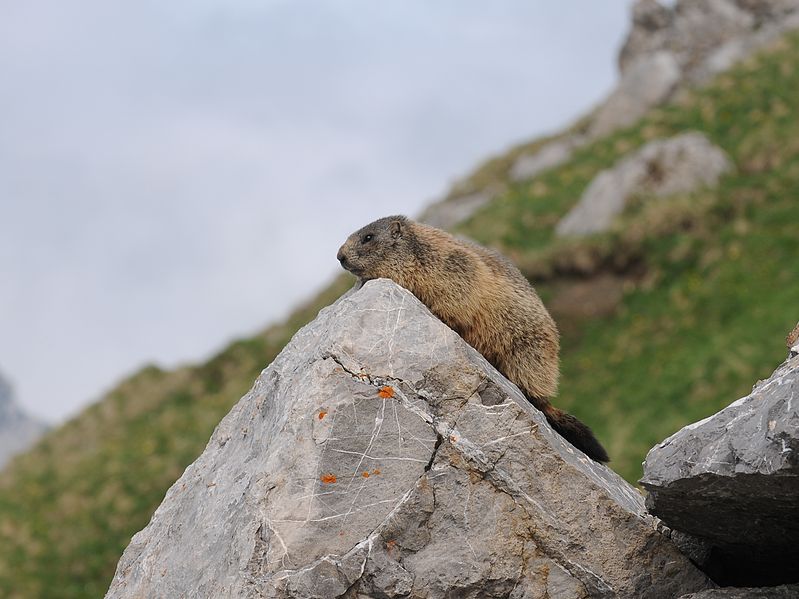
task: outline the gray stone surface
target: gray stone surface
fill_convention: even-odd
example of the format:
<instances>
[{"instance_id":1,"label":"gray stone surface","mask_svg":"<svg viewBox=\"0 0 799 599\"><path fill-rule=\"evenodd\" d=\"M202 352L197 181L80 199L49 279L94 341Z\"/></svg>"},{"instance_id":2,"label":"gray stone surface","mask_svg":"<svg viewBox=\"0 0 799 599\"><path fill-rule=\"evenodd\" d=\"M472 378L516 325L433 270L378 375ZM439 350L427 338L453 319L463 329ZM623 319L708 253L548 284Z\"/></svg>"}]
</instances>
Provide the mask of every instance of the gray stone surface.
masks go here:
<instances>
[{"instance_id":1,"label":"gray stone surface","mask_svg":"<svg viewBox=\"0 0 799 599\"><path fill-rule=\"evenodd\" d=\"M763 24L777 21L792 13L799 11L799 0L736 0L736 4L744 10L752 14L757 24Z\"/></svg>"},{"instance_id":2,"label":"gray stone surface","mask_svg":"<svg viewBox=\"0 0 799 599\"><path fill-rule=\"evenodd\" d=\"M649 142L637 151L621 160L610 169L600 172L589 185L578 203L556 226L556 234L561 235L582 235L604 231L610 228L614 218L621 213L629 200L635 196L662 198L681 193L686 193L701 187L714 186L721 175L732 168L732 163L723 151L711 143L702 133L688 132L668 139Z\"/></svg>"},{"instance_id":3,"label":"gray stone surface","mask_svg":"<svg viewBox=\"0 0 799 599\"><path fill-rule=\"evenodd\" d=\"M653 518L646 513L641 495L605 466L593 462L554 433L543 418L506 379L405 290L386 280L375 280L335 303L299 332L216 429L206 449L169 491L147 527L134 537L119 563L107 598L208 597L382 597L560 599L594 597L667 598L713 586L659 531Z\"/></svg>"},{"instance_id":4,"label":"gray stone surface","mask_svg":"<svg viewBox=\"0 0 799 599\"><path fill-rule=\"evenodd\" d=\"M798 23L792 17L799 12L799 0L679 0L672 6L666 6L654 0L640 0L633 6L633 25L620 53L619 64L623 75L641 58L665 51L673 55L685 81L689 83L704 82L711 76L728 68L785 32L795 28Z\"/></svg>"},{"instance_id":5,"label":"gray stone surface","mask_svg":"<svg viewBox=\"0 0 799 599\"><path fill-rule=\"evenodd\" d=\"M8 382L0 374L0 468L4 467L11 457L26 450L47 430L47 426L43 423L25 413L14 400L12 388Z\"/></svg>"},{"instance_id":6,"label":"gray stone surface","mask_svg":"<svg viewBox=\"0 0 799 599\"><path fill-rule=\"evenodd\" d=\"M774 587L750 588L728 588L712 589L684 595L678 599L799 599L799 585L782 585Z\"/></svg>"},{"instance_id":7,"label":"gray stone surface","mask_svg":"<svg viewBox=\"0 0 799 599\"><path fill-rule=\"evenodd\" d=\"M635 123L650 109L671 100L677 91L689 86L706 83L709 79L763 48L787 32L799 28L799 0L678 0L667 5L656 0L638 0L632 8L632 26L619 56L620 79L616 88L594 112L588 130L588 138L594 139Z\"/></svg>"},{"instance_id":8,"label":"gray stone surface","mask_svg":"<svg viewBox=\"0 0 799 599\"><path fill-rule=\"evenodd\" d=\"M645 459L642 485L648 490L647 506L669 527L704 539L710 545L710 558L706 567L716 581L744 586L796 582L799 559L799 356L793 356L780 366L769 379L756 385L751 394L737 401L713 416L685 427L651 450Z\"/></svg>"},{"instance_id":9,"label":"gray stone surface","mask_svg":"<svg viewBox=\"0 0 799 599\"><path fill-rule=\"evenodd\" d=\"M687 78L691 77L692 70L702 62L709 52L730 40L746 36L754 30L757 24L753 15L738 6L734 0L679 0L670 8L650 0L639 0L633 8L633 25L620 53L619 64L623 74L641 57L664 51L671 53Z\"/></svg>"},{"instance_id":10,"label":"gray stone surface","mask_svg":"<svg viewBox=\"0 0 799 599\"><path fill-rule=\"evenodd\" d=\"M604 102L594 112L589 128L588 137L594 139L608 134L620 128L632 125L645 115L652 107L662 104L671 98L681 80L682 72L674 55L666 50L638 57L629 68L623 71L617 86Z\"/></svg>"},{"instance_id":11,"label":"gray stone surface","mask_svg":"<svg viewBox=\"0 0 799 599\"><path fill-rule=\"evenodd\" d=\"M444 229L450 229L470 217L483 206L489 202L495 197L497 190L488 189L461 195L457 195L432 204L426 208L420 216L418 220L432 226Z\"/></svg>"},{"instance_id":12,"label":"gray stone surface","mask_svg":"<svg viewBox=\"0 0 799 599\"><path fill-rule=\"evenodd\" d=\"M567 162L571 157L575 149L587 143L584 136L568 135L554 139L545 144L535 152L530 154L523 154L516 159L509 172L509 176L512 181L518 182L531 179L543 172Z\"/></svg>"},{"instance_id":13,"label":"gray stone surface","mask_svg":"<svg viewBox=\"0 0 799 599\"><path fill-rule=\"evenodd\" d=\"M768 23L749 34L731 39L708 52L706 56L691 72L691 80L698 83L706 82L715 75L725 71L762 48L766 47L787 32L799 28L799 10L795 12L789 12L777 20Z\"/></svg>"}]
</instances>

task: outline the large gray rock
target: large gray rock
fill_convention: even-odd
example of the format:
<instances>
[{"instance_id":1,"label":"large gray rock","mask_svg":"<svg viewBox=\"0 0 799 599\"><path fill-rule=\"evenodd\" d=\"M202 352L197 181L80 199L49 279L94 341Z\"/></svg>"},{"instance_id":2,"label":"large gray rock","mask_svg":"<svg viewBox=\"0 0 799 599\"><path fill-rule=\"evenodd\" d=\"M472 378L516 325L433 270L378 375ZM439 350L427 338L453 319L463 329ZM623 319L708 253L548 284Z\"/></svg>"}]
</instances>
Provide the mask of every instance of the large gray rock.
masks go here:
<instances>
[{"instance_id":1,"label":"large gray rock","mask_svg":"<svg viewBox=\"0 0 799 599\"><path fill-rule=\"evenodd\" d=\"M799 559L799 356L793 355L766 381L755 386L752 393L705 420L686 426L650 451L644 464L644 476L640 483L649 491L647 503L652 513L661 518L667 526L700 538L709 546L710 553L706 568L717 582L742 586L796 582Z\"/></svg>"},{"instance_id":2,"label":"large gray rock","mask_svg":"<svg viewBox=\"0 0 799 599\"><path fill-rule=\"evenodd\" d=\"M43 423L25 413L14 400L12 388L8 382L0 374L0 468L4 467L11 457L26 450L47 430L47 426Z\"/></svg>"},{"instance_id":3,"label":"large gray rock","mask_svg":"<svg viewBox=\"0 0 799 599\"><path fill-rule=\"evenodd\" d=\"M427 207L420 216L419 220L437 228L451 229L471 216L495 197L499 191L498 189L487 189L468 193L455 195L434 203Z\"/></svg>"},{"instance_id":4,"label":"large gray rock","mask_svg":"<svg viewBox=\"0 0 799 599\"><path fill-rule=\"evenodd\" d=\"M670 101L678 91L690 86L706 83L709 79L770 44L786 32L799 28L799 0L679 0L668 5L654 0L639 0L633 5L631 29L619 55L620 81L607 99L598 106L591 118L587 138L594 139L635 123L652 108Z\"/></svg>"},{"instance_id":5,"label":"large gray rock","mask_svg":"<svg viewBox=\"0 0 799 599\"><path fill-rule=\"evenodd\" d=\"M589 185L578 203L556 226L556 234L561 235L582 235L604 231L610 228L614 218L621 213L630 199L636 196L662 198L716 184L721 175L731 169L732 163L723 150L714 145L701 133L689 132L664 140L655 140L646 144L633 154L621 160L610 169L600 172Z\"/></svg>"},{"instance_id":6,"label":"large gray rock","mask_svg":"<svg viewBox=\"0 0 799 599\"><path fill-rule=\"evenodd\" d=\"M509 171L510 180L517 182L532 179L542 172L556 167L568 161L575 150L586 143L586 137L575 135L569 135L554 139L546 143L535 152L520 155L516 160Z\"/></svg>"},{"instance_id":7,"label":"large gray rock","mask_svg":"<svg viewBox=\"0 0 799 599\"><path fill-rule=\"evenodd\" d=\"M651 54L647 54L637 58L631 66L622 73L616 88L596 110L592 117L587 137L594 139L608 134L619 128L630 126L639 120L653 107L662 104L671 98L681 80L682 72L674 55L667 51L661 51Z\"/></svg>"},{"instance_id":8,"label":"large gray rock","mask_svg":"<svg viewBox=\"0 0 799 599\"><path fill-rule=\"evenodd\" d=\"M758 29L749 34L731 39L708 52L704 59L695 66L690 73L692 81L699 83L707 81L717 74L725 71L762 48L766 47L789 31L799 28L799 10L792 12L786 10L786 14L777 20L765 24ZM794 4L799 8L799 1Z\"/></svg>"},{"instance_id":9,"label":"large gray rock","mask_svg":"<svg viewBox=\"0 0 799 599\"><path fill-rule=\"evenodd\" d=\"M797 27L798 23L792 17L799 12L799 0L679 0L669 7L654 0L638 0L633 8L633 25L620 53L619 62L622 75L631 70L637 61L660 52L669 52L675 59L686 83L702 83L711 76L728 68L738 61L750 55L783 33Z\"/></svg>"},{"instance_id":10,"label":"large gray rock","mask_svg":"<svg viewBox=\"0 0 799 599\"><path fill-rule=\"evenodd\" d=\"M799 11L799 0L736 0L737 5L751 14L752 14L756 22L760 24L773 22L779 20L792 13Z\"/></svg>"},{"instance_id":11,"label":"large gray rock","mask_svg":"<svg viewBox=\"0 0 799 599\"><path fill-rule=\"evenodd\" d=\"M301 330L216 429L205 451L170 489L148 526L134 537L119 563L107 598L208 597L419 597L585 598L590 597L669 598L713 586L658 530L639 493L605 466L593 462L554 433L543 418L506 379L405 290L386 280L375 280L321 312L316 320Z\"/></svg>"},{"instance_id":12,"label":"large gray rock","mask_svg":"<svg viewBox=\"0 0 799 599\"><path fill-rule=\"evenodd\" d=\"M633 25L620 53L619 64L623 74L641 57L664 51L671 53L675 58L680 69L690 78L692 70L703 61L706 55L729 40L746 36L754 30L757 24L753 15L738 6L734 0L679 0L671 7L667 7L653 0L640 0L633 6Z\"/></svg>"}]
</instances>

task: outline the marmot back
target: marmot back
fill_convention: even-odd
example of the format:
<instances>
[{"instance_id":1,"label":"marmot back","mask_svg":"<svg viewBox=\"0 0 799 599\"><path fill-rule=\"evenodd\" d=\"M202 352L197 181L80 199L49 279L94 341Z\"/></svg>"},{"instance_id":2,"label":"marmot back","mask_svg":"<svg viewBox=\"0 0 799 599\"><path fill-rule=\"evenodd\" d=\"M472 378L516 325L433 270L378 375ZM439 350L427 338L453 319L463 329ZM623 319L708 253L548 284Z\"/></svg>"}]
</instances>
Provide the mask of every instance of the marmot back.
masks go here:
<instances>
[{"instance_id":1,"label":"marmot back","mask_svg":"<svg viewBox=\"0 0 799 599\"><path fill-rule=\"evenodd\" d=\"M446 232L399 216L392 216L377 220L352 234L340 249L337 256L342 266L364 281L377 278L388 278L410 291L440 319L458 333L504 375L521 389L531 403L541 410L554 429L575 446L597 461L608 462L607 454L588 427L572 416L552 406L548 399L557 393L559 367L559 335L555 324L536 292L515 266L500 254L473 243L460 240Z\"/></svg>"}]
</instances>

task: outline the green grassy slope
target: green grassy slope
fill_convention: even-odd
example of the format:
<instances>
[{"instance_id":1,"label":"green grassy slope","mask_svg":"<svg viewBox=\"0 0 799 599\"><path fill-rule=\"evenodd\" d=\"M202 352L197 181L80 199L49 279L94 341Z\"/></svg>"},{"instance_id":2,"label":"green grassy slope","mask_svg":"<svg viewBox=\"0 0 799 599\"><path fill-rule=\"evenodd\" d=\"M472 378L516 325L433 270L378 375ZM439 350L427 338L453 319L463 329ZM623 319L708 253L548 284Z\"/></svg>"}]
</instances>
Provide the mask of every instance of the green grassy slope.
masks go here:
<instances>
[{"instance_id":1,"label":"green grassy slope","mask_svg":"<svg viewBox=\"0 0 799 599\"><path fill-rule=\"evenodd\" d=\"M509 184L505 176L511 160L506 156L494 159L476 172L477 184L500 180L508 191L461 227L464 233L504 250L520 264L546 300L556 306L565 289L609 274L619 281L621 292L614 309L592 319L567 310L558 317L563 334L563 371L560 397L555 402L589 423L611 452L612 466L633 482L640 476L640 462L649 448L682 425L708 415L748 391L756 379L766 377L786 354L782 339L799 317L799 88L799 36L792 36L773 50L720 77L713 85L653 114L634 127L581 149L568 164L545 174L531 184ZM120 555L133 533L143 527L169 486L203 449L213 428L298 327L347 288L352 280L342 277L286 322L248 340L236 342L205 364L168 373L150 367L130 378L70 423L48 435L34 450L16 460L0 477L0 597L102 597ZM716 190L703 191L671 202L635 205L613 232L577 242L553 241L551 227L575 203L592 176L647 140L689 129L702 131L728 152L738 168Z\"/></svg>"}]
</instances>

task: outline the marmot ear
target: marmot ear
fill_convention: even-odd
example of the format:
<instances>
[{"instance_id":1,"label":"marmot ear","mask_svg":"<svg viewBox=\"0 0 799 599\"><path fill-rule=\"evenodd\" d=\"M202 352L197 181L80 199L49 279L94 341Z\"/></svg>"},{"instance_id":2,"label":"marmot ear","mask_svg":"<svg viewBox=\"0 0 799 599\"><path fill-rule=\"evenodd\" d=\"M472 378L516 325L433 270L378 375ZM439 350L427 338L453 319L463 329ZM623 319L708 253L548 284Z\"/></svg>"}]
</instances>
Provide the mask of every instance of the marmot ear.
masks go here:
<instances>
[{"instance_id":1,"label":"marmot ear","mask_svg":"<svg viewBox=\"0 0 799 599\"><path fill-rule=\"evenodd\" d=\"M393 239L398 239L402 234L402 223L398 220L393 220L389 225L389 232Z\"/></svg>"}]
</instances>

